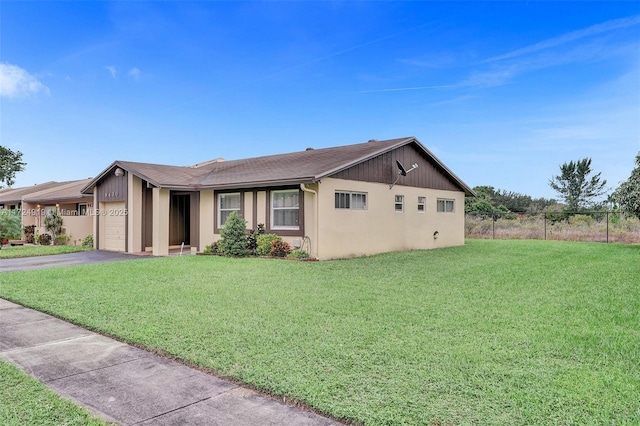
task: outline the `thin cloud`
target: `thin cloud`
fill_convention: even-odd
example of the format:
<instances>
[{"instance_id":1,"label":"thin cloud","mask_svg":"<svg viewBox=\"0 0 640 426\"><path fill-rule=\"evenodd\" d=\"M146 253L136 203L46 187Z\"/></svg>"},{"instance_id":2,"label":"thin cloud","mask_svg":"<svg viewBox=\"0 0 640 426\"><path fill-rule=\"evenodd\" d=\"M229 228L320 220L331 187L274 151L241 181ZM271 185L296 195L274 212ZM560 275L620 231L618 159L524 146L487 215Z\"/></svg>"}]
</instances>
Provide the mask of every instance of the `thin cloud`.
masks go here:
<instances>
[{"instance_id":1,"label":"thin cloud","mask_svg":"<svg viewBox=\"0 0 640 426\"><path fill-rule=\"evenodd\" d=\"M626 55L637 52L638 45L636 41L621 42L612 40L606 33L634 26L640 24L640 15L631 17L609 21L542 41L526 47L501 55L492 57L481 62L486 65L486 69L481 69L471 72L468 77L456 83L430 86L418 86L359 91L359 93L394 92L416 90L470 88L485 88L503 86L518 76L532 71L570 63L598 60L617 55ZM421 62L401 60L401 62L414 65L421 65ZM583 40L591 37L591 40Z\"/></svg>"},{"instance_id":2,"label":"thin cloud","mask_svg":"<svg viewBox=\"0 0 640 426\"><path fill-rule=\"evenodd\" d=\"M117 68L114 66L108 66L106 67L105 67L109 72L113 78L117 78Z\"/></svg>"},{"instance_id":3,"label":"thin cloud","mask_svg":"<svg viewBox=\"0 0 640 426\"><path fill-rule=\"evenodd\" d=\"M130 76L136 80L138 80L141 74L141 72L137 67L133 67L128 73L129 77Z\"/></svg>"},{"instance_id":4,"label":"thin cloud","mask_svg":"<svg viewBox=\"0 0 640 426\"><path fill-rule=\"evenodd\" d=\"M358 91L357 93L374 93L387 92L410 91L422 90L437 89L441 89L456 88L461 85L456 84L451 85L444 85L422 86L407 87L395 88L379 89L367 90Z\"/></svg>"},{"instance_id":5,"label":"thin cloud","mask_svg":"<svg viewBox=\"0 0 640 426\"><path fill-rule=\"evenodd\" d=\"M0 97L13 98L25 98L42 92L48 94L50 93L49 88L39 81L38 78L18 66L5 63L0 63Z\"/></svg>"},{"instance_id":6,"label":"thin cloud","mask_svg":"<svg viewBox=\"0 0 640 426\"><path fill-rule=\"evenodd\" d=\"M508 53L492 57L483 61L486 63L510 59L552 48L592 36L615 30L626 28L640 24L640 15L636 16L608 21L603 23L594 25L583 29L570 32L557 37L548 39L523 48L518 49Z\"/></svg>"}]
</instances>

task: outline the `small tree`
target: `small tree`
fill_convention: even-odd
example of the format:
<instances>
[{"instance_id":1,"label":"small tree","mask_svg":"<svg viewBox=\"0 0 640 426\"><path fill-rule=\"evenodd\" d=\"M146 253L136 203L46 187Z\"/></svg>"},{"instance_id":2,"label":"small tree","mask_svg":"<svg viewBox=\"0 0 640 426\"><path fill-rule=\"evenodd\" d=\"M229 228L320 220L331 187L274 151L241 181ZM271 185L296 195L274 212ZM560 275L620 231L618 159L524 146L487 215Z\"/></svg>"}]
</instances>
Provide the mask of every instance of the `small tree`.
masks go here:
<instances>
[{"instance_id":1,"label":"small tree","mask_svg":"<svg viewBox=\"0 0 640 426\"><path fill-rule=\"evenodd\" d=\"M14 152L6 147L0 146L0 189L2 186L2 182L9 186L13 185L15 178L15 174L18 172L23 171L26 164L22 160L22 153L19 151Z\"/></svg>"},{"instance_id":2,"label":"small tree","mask_svg":"<svg viewBox=\"0 0 640 426\"><path fill-rule=\"evenodd\" d=\"M245 256L247 249L246 222L235 210L228 217L221 232L221 238L219 245L223 253L226 255L238 257Z\"/></svg>"},{"instance_id":3,"label":"small tree","mask_svg":"<svg viewBox=\"0 0 640 426\"><path fill-rule=\"evenodd\" d=\"M591 158L585 158L576 162L571 161L560 166L561 174L550 179L549 184L561 197L564 201L566 205L566 210L574 212L594 205L594 199L602 195L606 192L605 186L607 180L601 180L601 172L589 178L591 172Z\"/></svg>"},{"instance_id":4,"label":"small tree","mask_svg":"<svg viewBox=\"0 0 640 426\"><path fill-rule=\"evenodd\" d=\"M51 235L53 241L55 241L57 236L62 232L63 220L58 210L56 209L51 211L44 217L44 224L45 228Z\"/></svg>"},{"instance_id":5,"label":"small tree","mask_svg":"<svg viewBox=\"0 0 640 426\"><path fill-rule=\"evenodd\" d=\"M640 151L637 155L635 160L636 166L631 173L631 176L626 181L622 182L611 197L614 202L619 205L621 210L640 219Z\"/></svg>"}]
</instances>

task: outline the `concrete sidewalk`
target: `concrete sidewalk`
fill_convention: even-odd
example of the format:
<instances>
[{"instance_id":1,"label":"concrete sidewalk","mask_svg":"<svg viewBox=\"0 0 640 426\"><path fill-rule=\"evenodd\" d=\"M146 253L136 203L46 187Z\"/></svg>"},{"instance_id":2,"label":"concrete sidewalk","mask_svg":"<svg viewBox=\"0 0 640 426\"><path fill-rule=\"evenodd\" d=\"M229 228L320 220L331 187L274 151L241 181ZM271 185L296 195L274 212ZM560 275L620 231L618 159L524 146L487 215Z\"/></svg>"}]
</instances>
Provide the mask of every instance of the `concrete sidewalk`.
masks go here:
<instances>
[{"instance_id":1,"label":"concrete sidewalk","mask_svg":"<svg viewBox=\"0 0 640 426\"><path fill-rule=\"evenodd\" d=\"M340 423L301 409L286 405L250 390L172 361L103 336L34 310L0 299L0 358L13 363L63 396L74 400L106 420L126 425L306 425L340 425Z\"/></svg>"}]
</instances>

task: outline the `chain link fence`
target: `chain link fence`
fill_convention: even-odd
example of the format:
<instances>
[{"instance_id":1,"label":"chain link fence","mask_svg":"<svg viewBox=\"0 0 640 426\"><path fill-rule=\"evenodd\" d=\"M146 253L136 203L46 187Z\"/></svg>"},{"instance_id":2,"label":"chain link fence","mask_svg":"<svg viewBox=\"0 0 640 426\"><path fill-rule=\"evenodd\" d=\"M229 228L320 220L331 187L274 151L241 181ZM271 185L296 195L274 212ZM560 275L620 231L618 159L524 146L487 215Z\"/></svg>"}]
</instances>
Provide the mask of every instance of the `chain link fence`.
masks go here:
<instances>
[{"instance_id":1,"label":"chain link fence","mask_svg":"<svg viewBox=\"0 0 640 426\"><path fill-rule=\"evenodd\" d=\"M608 211L585 211L573 213L569 212L556 213L554 212L517 214L519 213L498 213L483 215L475 215L467 214L465 218L465 238L494 239L529 239L552 240L581 241L633 244L640 244L640 219L632 217L627 217L616 212Z\"/></svg>"}]
</instances>

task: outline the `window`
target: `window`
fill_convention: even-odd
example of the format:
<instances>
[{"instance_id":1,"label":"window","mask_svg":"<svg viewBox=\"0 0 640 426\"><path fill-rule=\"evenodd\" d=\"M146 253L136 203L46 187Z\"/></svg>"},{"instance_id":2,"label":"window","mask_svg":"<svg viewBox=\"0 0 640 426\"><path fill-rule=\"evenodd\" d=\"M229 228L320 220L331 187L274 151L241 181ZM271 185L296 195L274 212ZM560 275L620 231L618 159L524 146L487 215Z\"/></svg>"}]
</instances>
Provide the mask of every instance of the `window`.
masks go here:
<instances>
[{"instance_id":1,"label":"window","mask_svg":"<svg viewBox=\"0 0 640 426\"><path fill-rule=\"evenodd\" d=\"M396 195L395 198L395 211L398 212L402 212L403 210L404 200L404 196L402 195Z\"/></svg>"},{"instance_id":2,"label":"window","mask_svg":"<svg viewBox=\"0 0 640 426\"><path fill-rule=\"evenodd\" d=\"M272 201L271 224L271 229L299 229L299 189L287 190L272 191L271 194Z\"/></svg>"},{"instance_id":3,"label":"window","mask_svg":"<svg viewBox=\"0 0 640 426\"><path fill-rule=\"evenodd\" d=\"M367 193L350 192L336 191L335 194L335 209L367 210Z\"/></svg>"},{"instance_id":4,"label":"window","mask_svg":"<svg viewBox=\"0 0 640 426\"><path fill-rule=\"evenodd\" d=\"M443 212L450 213L454 212L454 200L448 199L438 199L437 202L437 212Z\"/></svg>"},{"instance_id":5,"label":"window","mask_svg":"<svg viewBox=\"0 0 640 426\"><path fill-rule=\"evenodd\" d=\"M240 213L241 203L241 193L226 193L224 194L218 194L218 222L217 224L220 229L223 226L227 219L230 214L234 211Z\"/></svg>"},{"instance_id":6,"label":"window","mask_svg":"<svg viewBox=\"0 0 640 426\"><path fill-rule=\"evenodd\" d=\"M77 210L77 214L80 216L86 216L87 214L87 203L79 203L78 206Z\"/></svg>"},{"instance_id":7,"label":"window","mask_svg":"<svg viewBox=\"0 0 640 426\"><path fill-rule=\"evenodd\" d=\"M417 208L419 213L424 213L426 210L426 197L420 197L419 195L418 200Z\"/></svg>"}]
</instances>

